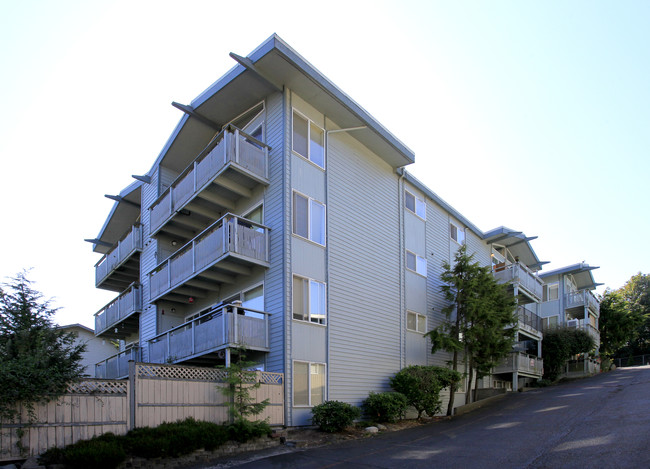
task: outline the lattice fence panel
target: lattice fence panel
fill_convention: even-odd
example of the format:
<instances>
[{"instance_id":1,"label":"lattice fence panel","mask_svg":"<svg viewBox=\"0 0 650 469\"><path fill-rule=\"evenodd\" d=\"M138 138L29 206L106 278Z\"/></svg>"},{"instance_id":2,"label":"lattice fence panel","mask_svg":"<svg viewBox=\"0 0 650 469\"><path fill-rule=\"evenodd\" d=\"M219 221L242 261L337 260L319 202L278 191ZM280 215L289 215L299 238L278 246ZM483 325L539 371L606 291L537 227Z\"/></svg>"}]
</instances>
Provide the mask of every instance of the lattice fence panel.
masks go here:
<instances>
[{"instance_id":1,"label":"lattice fence panel","mask_svg":"<svg viewBox=\"0 0 650 469\"><path fill-rule=\"evenodd\" d=\"M109 380L81 380L83 381L73 382L68 385L67 394L106 394L110 395L115 394L127 394L127 381Z\"/></svg>"},{"instance_id":2,"label":"lattice fence panel","mask_svg":"<svg viewBox=\"0 0 650 469\"><path fill-rule=\"evenodd\" d=\"M224 370L213 368L192 367L173 365L168 365L146 364L142 363L137 365L136 373L138 378L151 379L159 378L160 379L186 380L207 381L223 381L226 374Z\"/></svg>"}]
</instances>

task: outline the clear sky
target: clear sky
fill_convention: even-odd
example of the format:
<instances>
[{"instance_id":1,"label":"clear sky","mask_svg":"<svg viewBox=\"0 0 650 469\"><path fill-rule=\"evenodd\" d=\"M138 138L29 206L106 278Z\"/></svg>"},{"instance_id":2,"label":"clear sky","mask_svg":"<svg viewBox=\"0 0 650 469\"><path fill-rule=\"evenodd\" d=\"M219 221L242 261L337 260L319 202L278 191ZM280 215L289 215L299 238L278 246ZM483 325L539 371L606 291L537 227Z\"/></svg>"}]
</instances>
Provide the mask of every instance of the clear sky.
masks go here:
<instances>
[{"instance_id":1,"label":"clear sky","mask_svg":"<svg viewBox=\"0 0 650 469\"><path fill-rule=\"evenodd\" d=\"M130 175L147 173L182 114L170 102L188 103L235 64L228 52L246 55L275 32L415 152L417 162L407 169L484 231L503 225L539 238L531 243L540 259L550 261L544 271L583 261L602 267L594 273L596 280L616 289L637 271L650 272L650 189L650 1L615 1L380 1L276 2L176 1L0 0L0 197L2 212L0 235L0 279L30 267L35 286L62 309L55 318L61 324L80 323L93 327L93 314L116 296L94 288L94 265L100 258L83 239L96 237L113 203L103 194L116 194L133 181Z\"/></svg>"}]
</instances>

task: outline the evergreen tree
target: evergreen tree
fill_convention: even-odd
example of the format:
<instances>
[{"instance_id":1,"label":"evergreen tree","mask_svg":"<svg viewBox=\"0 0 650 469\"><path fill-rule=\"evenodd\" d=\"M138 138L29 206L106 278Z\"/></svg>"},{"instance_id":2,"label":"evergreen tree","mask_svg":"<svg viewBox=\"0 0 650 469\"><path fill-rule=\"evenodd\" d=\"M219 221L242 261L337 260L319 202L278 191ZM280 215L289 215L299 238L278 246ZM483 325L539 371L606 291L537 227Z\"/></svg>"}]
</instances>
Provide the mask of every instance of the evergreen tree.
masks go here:
<instances>
[{"instance_id":1,"label":"evergreen tree","mask_svg":"<svg viewBox=\"0 0 650 469\"><path fill-rule=\"evenodd\" d=\"M51 319L57 309L50 308L50 301L44 301L41 293L31 288L31 284L24 272L18 274L8 283L3 283L0 290L0 417L12 419L16 416L16 404L23 404L31 414L34 404L52 400L65 393L68 382L82 377L83 369L80 362L86 345L75 344L76 334L56 328Z\"/></svg>"},{"instance_id":2,"label":"evergreen tree","mask_svg":"<svg viewBox=\"0 0 650 469\"><path fill-rule=\"evenodd\" d=\"M480 266L477 262L473 262L473 255L468 255L464 244L456 253L453 266L444 261L441 277L443 283L442 290L449 305L442 310L448 320L427 334L432 339L432 354L443 349L452 353L451 367L454 371L458 371L460 352L469 365L469 387L467 397L471 396L474 372L476 369L476 379L489 373L492 367L512 350L514 339L514 330L510 326L517 321L514 314L516 306L514 296L508 292L506 285L499 284L493 276L489 267ZM455 398L455 389L451 387L447 415L452 415Z\"/></svg>"}]
</instances>

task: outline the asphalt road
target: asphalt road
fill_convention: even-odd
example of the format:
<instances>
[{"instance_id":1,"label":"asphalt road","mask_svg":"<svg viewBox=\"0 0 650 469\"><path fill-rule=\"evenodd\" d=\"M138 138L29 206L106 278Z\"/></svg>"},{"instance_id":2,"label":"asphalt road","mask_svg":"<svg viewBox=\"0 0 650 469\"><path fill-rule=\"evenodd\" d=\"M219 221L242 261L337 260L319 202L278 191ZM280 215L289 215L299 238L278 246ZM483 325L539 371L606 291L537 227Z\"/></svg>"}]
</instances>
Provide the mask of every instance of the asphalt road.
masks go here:
<instances>
[{"instance_id":1,"label":"asphalt road","mask_svg":"<svg viewBox=\"0 0 650 469\"><path fill-rule=\"evenodd\" d=\"M247 462L239 461L214 467L268 468L446 468L650 468L650 366L622 369L593 377L525 393L513 393L474 412L448 420L365 439L346 442L342 444L275 455Z\"/></svg>"}]
</instances>

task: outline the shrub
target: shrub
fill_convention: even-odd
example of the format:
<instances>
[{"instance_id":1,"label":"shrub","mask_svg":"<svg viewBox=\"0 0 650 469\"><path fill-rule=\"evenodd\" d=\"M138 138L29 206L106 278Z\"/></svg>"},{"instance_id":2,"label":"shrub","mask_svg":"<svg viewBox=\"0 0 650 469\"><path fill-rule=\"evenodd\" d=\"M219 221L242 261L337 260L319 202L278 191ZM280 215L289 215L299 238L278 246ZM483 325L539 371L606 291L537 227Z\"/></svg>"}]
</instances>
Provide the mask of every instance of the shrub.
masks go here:
<instances>
[{"instance_id":1,"label":"shrub","mask_svg":"<svg viewBox=\"0 0 650 469\"><path fill-rule=\"evenodd\" d=\"M373 421L380 422L393 422L403 417L408 403L405 395L398 392L391 392L377 393L371 392L368 397L364 402L363 406L367 414Z\"/></svg>"},{"instance_id":2,"label":"shrub","mask_svg":"<svg viewBox=\"0 0 650 469\"><path fill-rule=\"evenodd\" d=\"M433 366L424 366L414 365L405 368L396 374L390 381L391 385L393 389L405 395L407 399L408 404L414 407L418 412L418 420L424 412L431 417L441 410L441 401L439 396L442 389L449 387L455 387L461 381L461 374L455 371L445 368Z\"/></svg>"},{"instance_id":3,"label":"shrub","mask_svg":"<svg viewBox=\"0 0 650 469\"><path fill-rule=\"evenodd\" d=\"M594 346L594 340L584 330L563 328L545 332L542 344L542 352L544 363L544 378L555 381L562 372L566 361L572 356L581 353L588 353Z\"/></svg>"},{"instance_id":4,"label":"shrub","mask_svg":"<svg viewBox=\"0 0 650 469\"><path fill-rule=\"evenodd\" d=\"M336 401L327 401L312 408L312 424L319 426L320 430L331 433L340 431L351 425L353 421L361 415L360 409L344 402Z\"/></svg>"},{"instance_id":5,"label":"shrub","mask_svg":"<svg viewBox=\"0 0 650 469\"><path fill-rule=\"evenodd\" d=\"M271 435L271 429L266 421L260 421L252 422L242 419L238 419L227 427L229 438L231 440L243 443L251 439Z\"/></svg>"}]
</instances>

